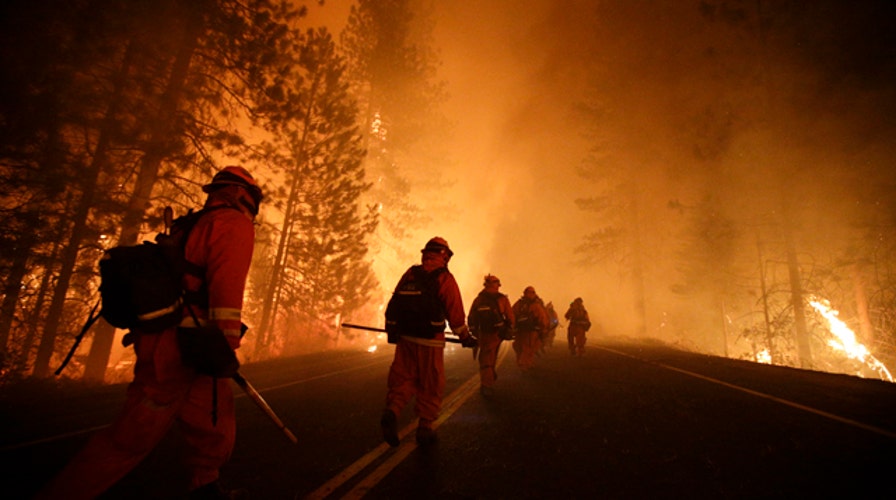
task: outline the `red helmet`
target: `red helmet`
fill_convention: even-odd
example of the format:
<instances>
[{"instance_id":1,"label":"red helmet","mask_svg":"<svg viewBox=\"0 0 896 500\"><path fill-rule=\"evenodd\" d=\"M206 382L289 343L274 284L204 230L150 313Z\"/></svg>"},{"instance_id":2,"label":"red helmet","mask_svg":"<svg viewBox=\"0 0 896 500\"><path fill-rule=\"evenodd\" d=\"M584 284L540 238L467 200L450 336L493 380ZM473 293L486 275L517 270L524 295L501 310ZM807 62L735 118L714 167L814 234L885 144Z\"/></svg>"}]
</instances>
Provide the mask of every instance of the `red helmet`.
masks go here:
<instances>
[{"instance_id":1,"label":"red helmet","mask_svg":"<svg viewBox=\"0 0 896 500\"><path fill-rule=\"evenodd\" d=\"M203 186L202 189L205 193L210 193L220 188L230 185L234 185L242 187L249 193L255 204L255 213L263 198L262 191L253 177L246 169L240 166L227 166L222 169L215 175L210 183Z\"/></svg>"},{"instance_id":2,"label":"red helmet","mask_svg":"<svg viewBox=\"0 0 896 500\"><path fill-rule=\"evenodd\" d=\"M440 237L434 237L428 241L425 246L420 252L431 252L440 253L445 252L449 258L453 256L453 252L450 248L446 240Z\"/></svg>"}]
</instances>

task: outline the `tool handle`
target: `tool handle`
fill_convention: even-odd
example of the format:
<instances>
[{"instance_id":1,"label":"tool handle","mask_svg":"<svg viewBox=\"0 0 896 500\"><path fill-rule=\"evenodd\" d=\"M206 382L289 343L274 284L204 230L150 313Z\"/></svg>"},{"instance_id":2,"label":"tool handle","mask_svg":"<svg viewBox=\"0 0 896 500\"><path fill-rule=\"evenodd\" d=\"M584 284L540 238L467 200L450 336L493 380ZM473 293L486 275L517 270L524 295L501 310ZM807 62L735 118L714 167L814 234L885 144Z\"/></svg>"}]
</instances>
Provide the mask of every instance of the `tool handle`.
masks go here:
<instances>
[{"instance_id":1,"label":"tool handle","mask_svg":"<svg viewBox=\"0 0 896 500\"><path fill-rule=\"evenodd\" d=\"M344 328L358 329L363 330L379 332L386 332L386 330L381 328L373 327L366 326L343 322L341 325ZM449 343L461 343L460 339L451 337L446 337L444 340Z\"/></svg>"}]
</instances>

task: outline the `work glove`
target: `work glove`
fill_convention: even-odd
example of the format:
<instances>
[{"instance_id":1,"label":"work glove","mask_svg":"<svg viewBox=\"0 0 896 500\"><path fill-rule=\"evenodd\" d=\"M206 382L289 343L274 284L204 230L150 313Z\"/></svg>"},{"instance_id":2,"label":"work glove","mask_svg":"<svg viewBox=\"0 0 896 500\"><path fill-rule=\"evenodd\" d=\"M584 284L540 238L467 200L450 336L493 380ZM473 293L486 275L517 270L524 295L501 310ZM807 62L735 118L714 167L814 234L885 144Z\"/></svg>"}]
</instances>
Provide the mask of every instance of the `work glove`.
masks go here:
<instances>
[{"instance_id":1,"label":"work glove","mask_svg":"<svg viewBox=\"0 0 896 500\"><path fill-rule=\"evenodd\" d=\"M503 340L514 340L515 336L515 332L512 329L508 328L504 328L500 330L499 331L499 337Z\"/></svg>"},{"instance_id":2,"label":"work glove","mask_svg":"<svg viewBox=\"0 0 896 500\"><path fill-rule=\"evenodd\" d=\"M461 340L462 347L467 348L477 348L479 344L477 339L471 335L469 335Z\"/></svg>"},{"instance_id":3,"label":"work glove","mask_svg":"<svg viewBox=\"0 0 896 500\"><path fill-rule=\"evenodd\" d=\"M181 354L181 358L184 365L194 368L198 373L219 378L229 378L236 374L240 366L237 356L220 329L212 325L196 327L177 327L176 337Z\"/></svg>"}]
</instances>

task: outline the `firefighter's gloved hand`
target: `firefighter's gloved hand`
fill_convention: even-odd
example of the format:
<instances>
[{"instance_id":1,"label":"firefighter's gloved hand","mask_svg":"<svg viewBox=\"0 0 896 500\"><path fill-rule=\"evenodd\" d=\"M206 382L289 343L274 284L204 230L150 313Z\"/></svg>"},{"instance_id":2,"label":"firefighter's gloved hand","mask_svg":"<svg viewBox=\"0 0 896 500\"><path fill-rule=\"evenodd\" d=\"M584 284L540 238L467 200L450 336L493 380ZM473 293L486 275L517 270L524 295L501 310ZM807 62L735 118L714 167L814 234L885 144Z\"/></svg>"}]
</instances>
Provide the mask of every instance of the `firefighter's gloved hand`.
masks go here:
<instances>
[{"instance_id":1,"label":"firefighter's gloved hand","mask_svg":"<svg viewBox=\"0 0 896 500\"><path fill-rule=\"evenodd\" d=\"M467 348L473 348L478 347L479 344L477 339L471 335L469 335L461 340L462 347Z\"/></svg>"}]
</instances>

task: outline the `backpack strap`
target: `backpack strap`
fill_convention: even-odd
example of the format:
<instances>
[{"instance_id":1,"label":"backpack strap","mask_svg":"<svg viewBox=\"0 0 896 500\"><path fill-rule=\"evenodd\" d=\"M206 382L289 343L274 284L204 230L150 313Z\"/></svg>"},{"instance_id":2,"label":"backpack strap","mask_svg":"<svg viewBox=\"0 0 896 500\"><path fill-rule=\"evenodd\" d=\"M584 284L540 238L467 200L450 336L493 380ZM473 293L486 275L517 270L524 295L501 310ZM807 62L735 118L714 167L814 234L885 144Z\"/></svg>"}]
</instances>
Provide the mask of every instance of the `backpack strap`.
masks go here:
<instances>
[{"instance_id":1,"label":"backpack strap","mask_svg":"<svg viewBox=\"0 0 896 500\"><path fill-rule=\"evenodd\" d=\"M438 285L438 278L443 272L447 271L447 267L440 267L428 272L424 270L423 266L418 264L411 268L413 274L416 281L424 286L434 286Z\"/></svg>"}]
</instances>

